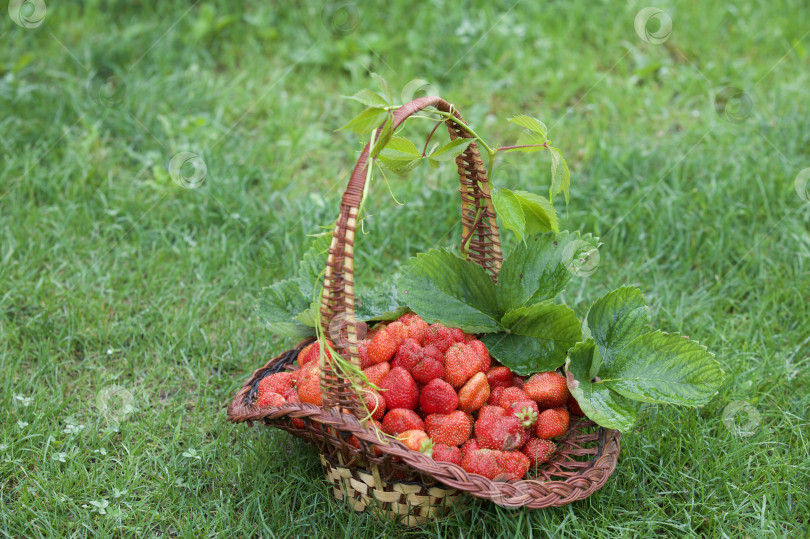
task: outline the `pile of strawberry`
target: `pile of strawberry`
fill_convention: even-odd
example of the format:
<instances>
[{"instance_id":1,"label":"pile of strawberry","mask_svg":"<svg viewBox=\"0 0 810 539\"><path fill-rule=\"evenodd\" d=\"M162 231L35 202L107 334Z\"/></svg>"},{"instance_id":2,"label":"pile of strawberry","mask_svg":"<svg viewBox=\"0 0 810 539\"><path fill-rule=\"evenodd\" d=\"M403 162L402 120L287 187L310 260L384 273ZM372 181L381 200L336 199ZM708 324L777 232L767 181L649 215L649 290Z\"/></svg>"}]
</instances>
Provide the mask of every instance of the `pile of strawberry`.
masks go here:
<instances>
[{"instance_id":1,"label":"pile of strawberry","mask_svg":"<svg viewBox=\"0 0 810 539\"><path fill-rule=\"evenodd\" d=\"M380 389L365 388L362 397L375 426L413 450L420 451L436 460L454 463L471 473L477 473L494 480L514 480L523 478L530 469L549 461L556 450L553 440L566 434L569 424L569 415L584 415L568 390L565 378L557 372L537 373L525 380L506 367L493 362L484 344L473 335L438 324L429 325L416 314L408 313L393 322L375 327L359 345L361 367L368 380ZM279 406L293 401L322 405L319 378L320 345L316 342L303 349L298 356L299 370L268 375L259 382L256 406ZM359 441L353 436L348 442L359 448Z\"/></svg>"}]
</instances>

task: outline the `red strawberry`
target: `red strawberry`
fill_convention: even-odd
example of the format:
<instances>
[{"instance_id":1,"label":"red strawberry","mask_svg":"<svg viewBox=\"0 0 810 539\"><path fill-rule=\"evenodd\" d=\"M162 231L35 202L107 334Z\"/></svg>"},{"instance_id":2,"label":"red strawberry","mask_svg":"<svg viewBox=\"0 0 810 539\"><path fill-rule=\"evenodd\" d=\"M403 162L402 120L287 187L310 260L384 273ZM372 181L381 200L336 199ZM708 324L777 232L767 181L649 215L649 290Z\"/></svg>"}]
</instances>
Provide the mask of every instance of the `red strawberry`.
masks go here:
<instances>
[{"instance_id":1,"label":"red strawberry","mask_svg":"<svg viewBox=\"0 0 810 539\"><path fill-rule=\"evenodd\" d=\"M512 386L517 388L524 389L525 382L524 382L523 378L518 375L514 374L513 375L512 382Z\"/></svg>"},{"instance_id":2,"label":"red strawberry","mask_svg":"<svg viewBox=\"0 0 810 539\"><path fill-rule=\"evenodd\" d=\"M425 425L421 418L412 410L406 409L391 409L385 415L382 421L382 431L392 436L397 436L399 433L414 429L425 430Z\"/></svg>"},{"instance_id":3,"label":"red strawberry","mask_svg":"<svg viewBox=\"0 0 810 539\"><path fill-rule=\"evenodd\" d=\"M415 320L422 320L416 313L412 312L406 312L397 319L396 321L401 323L407 326L411 325Z\"/></svg>"},{"instance_id":4,"label":"red strawberry","mask_svg":"<svg viewBox=\"0 0 810 539\"><path fill-rule=\"evenodd\" d=\"M387 408L390 409L398 408L415 409L419 403L419 390L414 380L406 370L400 367L394 367L383 379L379 385L382 394L385 399Z\"/></svg>"},{"instance_id":5,"label":"red strawberry","mask_svg":"<svg viewBox=\"0 0 810 539\"><path fill-rule=\"evenodd\" d=\"M448 328L441 324L431 324L425 333L424 342L425 346L430 345L434 345L440 352L445 353L455 341L449 328Z\"/></svg>"},{"instance_id":6,"label":"red strawberry","mask_svg":"<svg viewBox=\"0 0 810 539\"><path fill-rule=\"evenodd\" d=\"M445 355L444 365L445 369L445 375L444 379L455 388L460 388L468 380L480 370L480 360L476 353L467 345L462 343L457 343L450 346Z\"/></svg>"},{"instance_id":7,"label":"red strawberry","mask_svg":"<svg viewBox=\"0 0 810 539\"><path fill-rule=\"evenodd\" d=\"M535 467L549 461L556 450L556 445L552 442L548 440L536 438L531 438L522 449L522 452L529 458L531 467Z\"/></svg>"},{"instance_id":8,"label":"red strawberry","mask_svg":"<svg viewBox=\"0 0 810 539\"><path fill-rule=\"evenodd\" d=\"M449 414L433 414L428 416L425 420L425 426L428 433L434 442L451 446L459 446L469 439L473 428L473 417L459 410L457 410Z\"/></svg>"},{"instance_id":9,"label":"red strawberry","mask_svg":"<svg viewBox=\"0 0 810 539\"><path fill-rule=\"evenodd\" d=\"M464 333L464 341L462 342L469 342L477 339L476 335L472 334Z\"/></svg>"},{"instance_id":10,"label":"red strawberry","mask_svg":"<svg viewBox=\"0 0 810 539\"><path fill-rule=\"evenodd\" d=\"M458 465L461 465L461 452L459 447L444 445L446 444L434 444L432 447L432 458L436 461L446 462Z\"/></svg>"},{"instance_id":11,"label":"red strawberry","mask_svg":"<svg viewBox=\"0 0 810 539\"><path fill-rule=\"evenodd\" d=\"M499 405L502 394L505 388L500 386L496 386L491 388L490 396L487 402L488 405L497 406Z\"/></svg>"},{"instance_id":12,"label":"red strawberry","mask_svg":"<svg viewBox=\"0 0 810 539\"><path fill-rule=\"evenodd\" d=\"M290 372L279 372L265 376L258 384L258 396L259 398L272 393L282 395L288 390L293 387L295 380L295 376Z\"/></svg>"},{"instance_id":13,"label":"red strawberry","mask_svg":"<svg viewBox=\"0 0 810 539\"><path fill-rule=\"evenodd\" d=\"M535 429L535 433L538 438L547 439L555 438L565 435L569 426L569 412L564 408L554 408L545 410L539 414Z\"/></svg>"},{"instance_id":14,"label":"red strawberry","mask_svg":"<svg viewBox=\"0 0 810 539\"><path fill-rule=\"evenodd\" d=\"M396 438L404 444L405 446L414 451L420 451L423 441L429 441L428 435L422 430L416 429L401 432Z\"/></svg>"},{"instance_id":15,"label":"red strawberry","mask_svg":"<svg viewBox=\"0 0 810 539\"><path fill-rule=\"evenodd\" d=\"M528 400L532 400L527 393L520 389L515 387L504 388L499 404L502 408L507 409L514 403Z\"/></svg>"},{"instance_id":16,"label":"red strawberry","mask_svg":"<svg viewBox=\"0 0 810 539\"><path fill-rule=\"evenodd\" d=\"M522 479L527 472L530 466L530 459L524 454L519 451L504 451L496 458L501 469L501 473L493 479L497 480L508 481Z\"/></svg>"},{"instance_id":17,"label":"red strawberry","mask_svg":"<svg viewBox=\"0 0 810 539\"><path fill-rule=\"evenodd\" d=\"M485 405L478 412L478 421L484 420L495 419L503 417L507 414L506 410L499 406Z\"/></svg>"},{"instance_id":18,"label":"red strawberry","mask_svg":"<svg viewBox=\"0 0 810 539\"><path fill-rule=\"evenodd\" d=\"M436 346L432 345L426 345L421 349L421 353L422 357L428 357L444 362L444 353L439 350Z\"/></svg>"},{"instance_id":19,"label":"red strawberry","mask_svg":"<svg viewBox=\"0 0 810 539\"><path fill-rule=\"evenodd\" d=\"M383 397L376 391L369 388L365 388L362 393L364 404L374 420L381 420L385 413L386 407L386 403Z\"/></svg>"},{"instance_id":20,"label":"red strawberry","mask_svg":"<svg viewBox=\"0 0 810 539\"><path fill-rule=\"evenodd\" d=\"M545 372L531 376L524 386L524 391L542 408L556 408L564 405L570 396L565 377L556 372Z\"/></svg>"},{"instance_id":21,"label":"red strawberry","mask_svg":"<svg viewBox=\"0 0 810 539\"><path fill-rule=\"evenodd\" d=\"M450 335L452 339L456 342L465 342L464 335L464 331L459 328L450 328Z\"/></svg>"},{"instance_id":22,"label":"red strawberry","mask_svg":"<svg viewBox=\"0 0 810 539\"><path fill-rule=\"evenodd\" d=\"M573 396L572 394L568 399L566 403L566 408L568 409L570 416L576 416L581 417L585 415L581 409L579 404Z\"/></svg>"},{"instance_id":23,"label":"red strawberry","mask_svg":"<svg viewBox=\"0 0 810 539\"><path fill-rule=\"evenodd\" d=\"M315 404L319 406L322 405L322 398L320 384L320 369L317 362L311 362L302 368L298 377L297 390L301 402L306 403Z\"/></svg>"},{"instance_id":24,"label":"red strawberry","mask_svg":"<svg viewBox=\"0 0 810 539\"><path fill-rule=\"evenodd\" d=\"M402 342L397 351L394 358L391 363L392 367L401 367L410 372L411 372L415 365L420 361L421 357L419 353L422 350L420 345L415 339L405 338Z\"/></svg>"},{"instance_id":25,"label":"red strawberry","mask_svg":"<svg viewBox=\"0 0 810 539\"><path fill-rule=\"evenodd\" d=\"M461 410L467 413L472 413L482 407L487 401L490 395L490 390L485 373L479 372L467 381L458 393L458 405Z\"/></svg>"},{"instance_id":26,"label":"red strawberry","mask_svg":"<svg viewBox=\"0 0 810 539\"><path fill-rule=\"evenodd\" d=\"M401 322L396 321L391 323L386 327L386 331L395 341L397 346L400 346L403 342L408 336L408 328Z\"/></svg>"},{"instance_id":27,"label":"red strawberry","mask_svg":"<svg viewBox=\"0 0 810 539\"><path fill-rule=\"evenodd\" d=\"M395 338L390 335L386 328L374 335L368 346L368 353L369 359L372 363L377 364L387 362L393 357L397 350L398 344Z\"/></svg>"},{"instance_id":28,"label":"red strawberry","mask_svg":"<svg viewBox=\"0 0 810 539\"><path fill-rule=\"evenodd\" d=\"M385 377L390 371L390 363L379 363L363 370L363 373L369 381L372 384L379 387L380 384Z\"/></svg>"},{"instance_id":29,"label":"red strawberry","mask_svg":"<svg viewBox=\"0 0 810 539\"><path fill-rule=\"evenodd\" d=\"M442 361L431 357L423 356L417 364L413 368L411 372L415 380L420 383L426 384L435 379L440 379L444 377L445 371Z\"/></svg>"},{"instance_id":30,"label":"red strawberry","mask_svg":"<svg viewBox=\"0 0 810 539\"><path fill-rule=\"evenodd\" d=\"M454 411L458 407L459 399L454 389L446 382L440 379L434 379L427 384L420 393L420 406L422 411L426 414L448 414Z\"/></svg>"},{"instance_id":31,"label":"red strawberry","mask_svg":"<svg viewBox=\"0 0 810 539\"><path fill-rule=\"evenodd\" d=\"M513 403L509 406L507 411L512 414L520 420L523 427L528 428L535 424L539 415L538 404L531 400L526 400Z\"/></svg>"},{"instance_id":32,"label":"red strawberry","mask_svg":"<svg viewBox=\"0 0 810 539\"><path fill-rule=\"evenodd\" d=\"M469 473L475 473L491 479L493 479L503 472L498 460L501 452L496 450L484 449L476 449L474 450L467 450L462 457L461 467Z\"/></svg>"},{"instance_id":33,"label":"red strawberry","mask_svg":"<svg viewBox=\"0 0 810 539\"><path fill-rule=\"evenodd\" d=\"M502 366L496 366L489 369L486 374L488 382L491 388L500 387L506 388L512 386L512 378L513 376L511 371L508 367Z\"/></svg>"},{"instance_id":34,"label":"red strawberry","mask_svg":"<svg viewBox=\"0 0 810 539\"><path fill-rule=\"evenodd\" d=\"M320 361L320 342L317 341L312 343L301 350L298 355L297 362L300 368L313 361ZM331 353L326 349L326 355L328 359L331 359ZM330 342L327 343L331 347L334 345Z\"/></svg>"},{"instance_id":35,"label":"red strawberry","mask_svg":"<svg viewBox=\"0 0 810 539\"><path fill-rule=\"evenodd\" d=\"M475 423L475 435L479 443L480 447L484 448L500 450L511 450L519 448L528 438L526 433L519 419L513 415L506 415L499 418L479 418Z\"/></svg>"},{"instance_id":36,"label":"red strawberry","mask_svg":"<svg viewBox=\"0 0 810 539\"><path fill-rule=\"evenodd\" d=\"M467 452L476 451L480 448L478 442L474 437L463 444L460 448L462 459Z\"/></svg>"},{"instance_id":37,"label":"red strawberry","mask_svg":"<svg viewBox=\"0 0 810 539\"><path fill-rule=\"evenodd\" d=\"M491 358L487 349L483 342L479 340L473 340L467 343L467 345L472 348L474 352L478 355L481 361L481 372L485 373L490 370L491 364Z\"/></svg>"},{"instance_id":38,"label":"red strawberry","mask_svg":"<svg viewBox=\"0 0 810 539\"><path fill-rule=\"evenodd\" d=\"M266 393L258 397L255 404L257 407L272 406L280 406L286 403L286 400L280 394L274 393Z\"/></svg>"},{"instance_id":39,"label":"red strawberry","mask_svg":"<svg viewBox=\"0 0 810 539\"><path fill-rule=\"evenodd\" d=\"M373 365L368 355L368 347L370 342L367 338L359 343L358 348L358 352L360 363L360 368L365 369Z\"/></svg>"}]
</instances>

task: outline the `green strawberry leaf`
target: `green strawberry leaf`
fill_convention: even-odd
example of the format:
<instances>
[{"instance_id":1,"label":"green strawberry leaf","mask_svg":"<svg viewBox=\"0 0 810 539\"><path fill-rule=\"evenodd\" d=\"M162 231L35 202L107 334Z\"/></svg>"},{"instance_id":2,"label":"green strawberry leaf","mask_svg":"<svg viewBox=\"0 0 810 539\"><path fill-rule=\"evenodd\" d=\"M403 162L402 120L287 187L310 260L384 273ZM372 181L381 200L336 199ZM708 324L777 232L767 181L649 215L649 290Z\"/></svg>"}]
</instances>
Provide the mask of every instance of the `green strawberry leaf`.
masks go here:
<instances>
[{"instance_id":1,"label":"green strawberry leaf","mask_svg":"<svg viewBox=\"0 0 810 539\"><path fill-rule=\"evenodd\" d=\"M508 119L508 121L529 130L533 134L538 135L542 140L541 144L545 142L547 131L545 124L541 121L535 118L524 115L520 115Z\"/></svg>"},{"instance_id":2,"label":"green strawberry leaf","mask_svg":"<svg viewBox=\"0 0 810 539\"><path fill-rule=\"evenodd\" d=\"M361 293L357 295L355 305L355 315L358 320L370 321L373 320L394 320L403 314L407 311L407 307L399 301L397 288L392 284L380 284L372 289L367 293Z\"/></svg>"},{"instance_id":3,"label":"green strawberry leaf","mask_svg":"<svg viewBox=\"0 0 810 539\"><path fill-rule=\"evenodd\" d=\"M380 94L369 89L362 89L352 96L342 96L344 97L358 102L370 108L387 108L390 104Z\"/></svg>"},{"instance_id":4,"label":"green strawberry leaf","mask_svg":"<svg viewBox=\"0 0 810 539\"><path fill-rule=\"evenodd\" d=\"M526 220L526 233L530 235L551 230L556 232L559 231L558 218L555 210L551 202L546 198L524 191L513 191L513 193L520 203Z\"/></svg>"},{"instance_id":5,"label":"green strawberry leaf","mask_svg":"<svg viewBox=\"0 0 810 539\"><path fill-rule=\"evenodd\" d=\"M504 227L514 232L518 238L519 242L523 240L526 229L526 219L519 199L515 196L513 192L507 189L494 187L491 191L491 198L497 215L500 219Z\"/></svg>"},{"instance_id":6,"label":"green strawberry leaf","mask_svg":"<svg viewBox=\"0 0 810 539\"><path fill-rule=\"evenodd\" d=\"M639 336L650 331L651 318L642 294L638 288L632 287L621 287L598 299L591 307L587 316L588 327L594 340L599 347L603 363L608 367L612 362L614 357L628 344Z\"/></svg>"},{"instance_id":7,"label":"green strawberry leaf","mask_svg":"<svg viewBox=\"0 0 810 539\"><path fill-rule=\"evenodd\" d=\"M567 207L569 200L570 176L570 172L566 161L558 148L548 147L552 160L551 168L552 174L552 183L549 195L549 199L553 199L561 190L564 194Z\"/></svg>"},{"instance_id":8,"label":"green strawberry leaf","mask_svg":"<svg viewBox=\"0 0 810 539\"><path fill-rule=\"evenodd\" d=\"M374 159L388 143L393 136L394 130L394 119L393 112L389 111L386 120L378 137L375 141L374 145L370 150L369 156Z\"/></svg>"},{"instance_id":9,"label":"green strawberry leaf","mask_svg":"<svg viewBox=\"0 0 810 539\"><path fill-rule=\"evenodd\" d=\"M562 365L568 349L581 339L581 325L574 312L566 306L553 303L549 300L508 311L500 322L507 331L484 336L482 340L492 356L518 374L526 376L536 372L553 370Z\"/></svg>"},{"instance_id":10,"label":"green strawberry leaf","mask_svg":"<svg viewBox=\"0 0 810 539\"><path fill-rule=\"evenodd\" d=\"M601 384L634 401L667 403L691 406L700 406L705 404L715 395L723 381L724 373L719 364L705 346L677 335L655 331L637 337L616 353L609 364L605 364L600 370Z\"/></svg>"},{"instance_id":11,"label":"green strawberry leaf","mask_svg":"<svg viewBox=\"0 0 810 539\"><path fill-rule=\"evenodd\" d=\"M301 293L300 286L296 279L288 279L274 284L263 289L257 305L258 314L263 323L273 332L281 336L301 338L314 334L314 329L295 321L297 316L301 313L308 310L310 306L310 300Z\"/></svg>"},{"instance_id":12,"label":"green strawberry leaf","mask_svg":"<svg viewBox=\"0 0 810 539\"><path fill-rule=\"evenodd\" d=\"M595 247L599 241L587 235L582 239L577 231L573 233L565 231L558 234L551 232L528 237L524 243L518 244L506 258L499 275L498 298L501 309L506 311L555 297L561 292L574 274L570 271L568 253L581 244L587 247Z\"/></svg>"},{"instance_id":13,"label":"green strawberry leaf","mask_svg":"<svg viewBox=\"0 0 810 539\"><path fill-rule=\"evenodd\" d=\"M432 161L441 162L452 161L468 147L475 139L469 138L457 138L438 148L429 154L428 156Z\"/></svg>"},{"instance_id":14,"label":"green strawberry leaf","mask_svg":"<svg viewBox=\"0 0 810 539\"><path fill-rule=\"evenodd\" d=\"M637 417L637 405L616 393L601 383L593 383L594 371L598 371L598 349L592 339L587 341L579 343L569 350L565 366L566 379L569 390L587 417L603 427L626 431L631 428Z\"/></svg>"},{"instance_id":15,"label":"green strawberry leaf","mask_svg":"<svg viewBox=\"0 0 810 539\"><path fill-rule=\"evenodd\" d=\"M381 124L387 112L380 108L369 108L362 112L339 129L340 130L348 129L353 132L361 134L367 134Z\"/></svg>"},{"instance_id":16,"label":"green strawberry leaf","mask_svg":"<svg viewBox=\"0 0 810 539\"><path fill-rule=\"evenodd\" d=\"M439 250L433 249L409 260L397 282L399 298L430 324L439 322L452 327L459 327L470 333L480 333L498 331L502 328L498 322L500 316L494 284L485 270L476 264L467 261L443 249Z\"/></svg>"}]
</instances>

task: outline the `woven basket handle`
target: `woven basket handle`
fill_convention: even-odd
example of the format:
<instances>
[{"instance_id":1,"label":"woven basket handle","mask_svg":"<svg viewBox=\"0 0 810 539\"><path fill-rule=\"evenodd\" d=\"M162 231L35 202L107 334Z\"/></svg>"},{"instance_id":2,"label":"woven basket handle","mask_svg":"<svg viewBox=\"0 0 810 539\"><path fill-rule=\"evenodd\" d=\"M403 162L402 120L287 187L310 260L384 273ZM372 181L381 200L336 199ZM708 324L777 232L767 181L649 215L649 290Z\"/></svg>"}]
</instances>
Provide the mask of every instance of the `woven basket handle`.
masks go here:
<instances>
[{"instance_id":1,"label":"woven basket handle","mask_svg":"<svg viewBox=\"0 0 810 539\"><path fill-rule=\"evenodd\" d=\"M330 325L335 331L334 320L340 323L339 331L345 330L347 345L341 351L341 355L359 365L356 342L353 251L358 212L366 182L370 146L367 145L358 159L341 202L339 214L328 255L321 306L322 327L325 335L330 335ZM477 144L473 142L456 158L461 192L462 243L467 246L467 259L479 264L495 280L501 265L502 257L494 207L491 201L487 175ZM337 405L354 409L355 396L346 383L338 378L326 364L321 377L325 407ZM463 124L463 119L450 103L436 96L428 96L408 102L394 112L394 129L413 114L431 106L443 112L451 113ZM475 137L449 118L445 122L451 139ZM377 131L377 136L382 131L382 125Z\"/></svg>"}]
</instances>

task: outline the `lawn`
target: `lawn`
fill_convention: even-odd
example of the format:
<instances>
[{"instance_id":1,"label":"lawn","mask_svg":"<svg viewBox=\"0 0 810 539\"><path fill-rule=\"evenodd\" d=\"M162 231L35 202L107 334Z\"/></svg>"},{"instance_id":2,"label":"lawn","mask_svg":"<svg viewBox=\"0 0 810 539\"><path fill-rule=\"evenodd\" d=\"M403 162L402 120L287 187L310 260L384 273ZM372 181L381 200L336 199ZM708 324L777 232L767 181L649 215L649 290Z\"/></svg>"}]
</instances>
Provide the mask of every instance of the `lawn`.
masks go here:
<instances>
[{"instance_id":1,"label":"lawn","mask_svg":"<svg viewBox=\"0 0 810 539\"><path fill-rule=\"evenodd\" d=\"M810 15L803 1L730 3L666 0L656 5L665 12L637 31L634 22L646 3L587 2L379 3L206 2L49 1L43 16L24 6L23 20L0 11L0 369L0 536L74 536L515 536L604 537L649 535L719 537L804 536L810 532L810 375L810 208L806 170L810 165ZM280 431L227 424L224 407L251 372L293 342L272 337L253 313L260 288L291 275L312 234L334 222L343 188L362 143L357 135L337 129L362 109L342 96L372 85L369 72L381 73L398 90L414 79L426 79L491 139L511 143L517 131L505 119L521 112L542 118L572 167L571 201L560 226L601 236L599 271L570 285L565 299L581 313L605 291L629 283L644 289L656 326L690 335L711 348L728 376L712 403L700 410L647 406L633 431L625 434L619 466L605 487L584 501L547 511L509 510L472 498L466 510L415 531L388 525L333 504L314 450ZM421 168L406 181L391 178L392 197L382 183L373 193L357 259L359 287L372 286L419 250L457 244L460 234L454 167ZM543 192L549 184L548 159L540 154L508 154L494 170L498 185ZM199 157L183 182L171 162L182 151Z\"/></svg>"}]
</instances>

